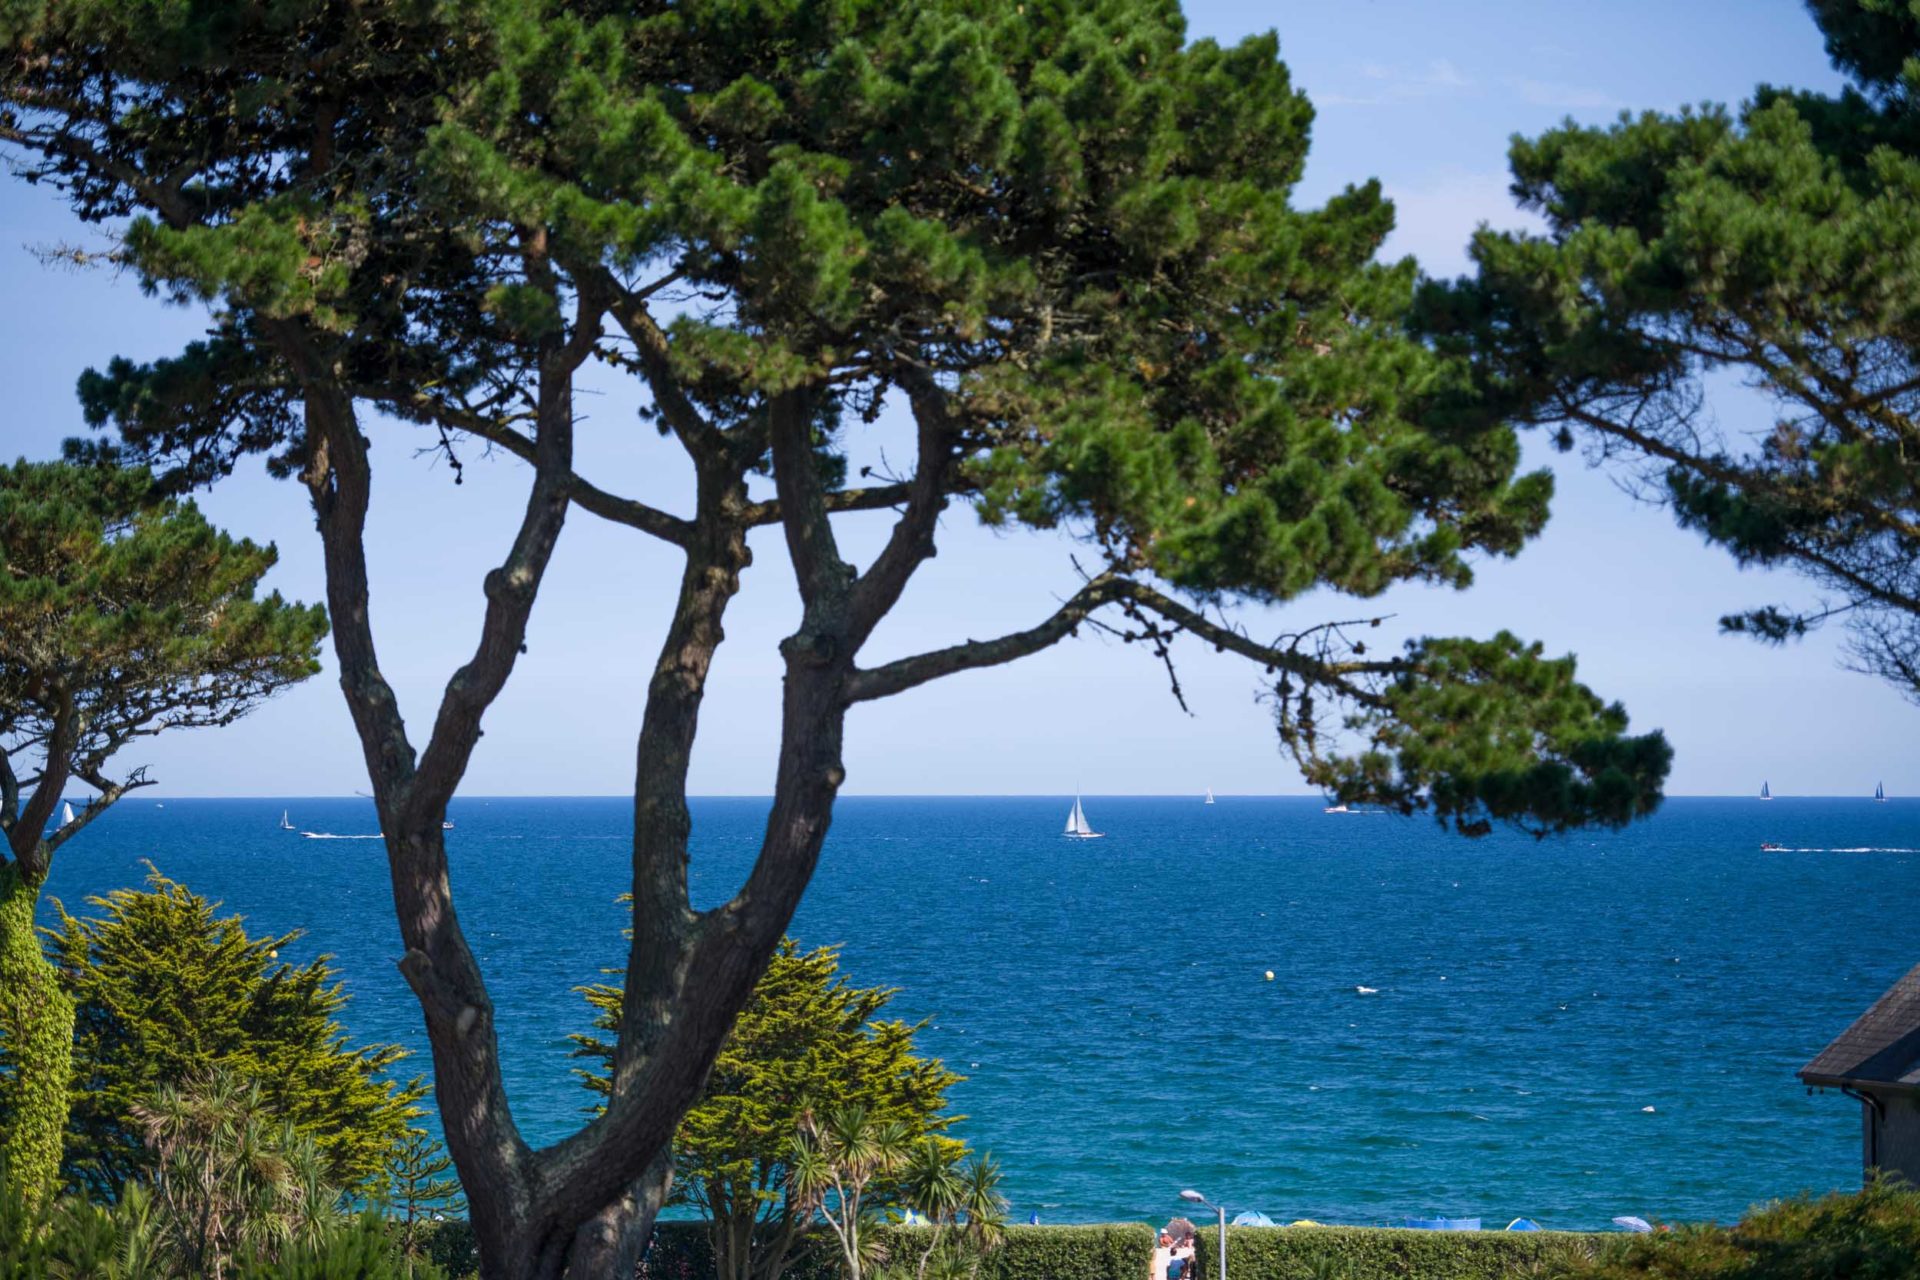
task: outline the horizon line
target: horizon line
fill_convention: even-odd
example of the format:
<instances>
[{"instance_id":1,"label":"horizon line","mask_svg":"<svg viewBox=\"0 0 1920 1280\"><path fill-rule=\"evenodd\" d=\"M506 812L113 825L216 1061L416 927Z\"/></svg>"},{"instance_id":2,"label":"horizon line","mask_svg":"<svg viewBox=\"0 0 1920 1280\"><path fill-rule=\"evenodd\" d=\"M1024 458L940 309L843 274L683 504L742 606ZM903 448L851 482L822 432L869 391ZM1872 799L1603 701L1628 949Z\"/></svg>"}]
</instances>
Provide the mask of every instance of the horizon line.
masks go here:
<instances>
[{"instance_id":1,"label":"horizon line","mask_svg":"<svg viewBox=\"0 0 1920 1280\"><path fill-rule=\"evenodd\" d=\"M1206 793L1202 792L1070 792L1066 791L992 792L842 792L835 799L1049 799L1077 794L1102 799L1177 799L1198 798ZM280 801L374 799L365 793L331 794L252 793L198 794L155 792L176 800L276 800ZM602 793L483 793L457 794L452 800L524 800L631 799L632 792ZM1215 798L1326 800L1326 794L1317 792L1214 792ZM1766 799L1856 799L1875 801L1877 797L1863 792L1824 792L1820 793L1775 793ZM725 799L774 800L773 793L745 792L704 792L686 794L688 800ZM1670 793L1662 800L1725 799L1763 800L1754 792L1729 793ZM1920 798L1889 795L1884 800Z\"/></svg>"}]
</instances>

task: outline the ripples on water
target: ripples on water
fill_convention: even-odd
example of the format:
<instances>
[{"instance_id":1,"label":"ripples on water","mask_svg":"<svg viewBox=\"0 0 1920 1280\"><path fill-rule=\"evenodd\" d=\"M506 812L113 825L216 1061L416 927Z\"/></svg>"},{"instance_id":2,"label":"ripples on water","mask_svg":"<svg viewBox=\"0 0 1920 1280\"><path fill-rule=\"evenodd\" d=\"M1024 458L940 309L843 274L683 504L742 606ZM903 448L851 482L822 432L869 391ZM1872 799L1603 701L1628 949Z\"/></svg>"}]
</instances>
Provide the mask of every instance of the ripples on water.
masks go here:
<instances>
[{"instance_id":1,"label":"ripples on water","mask_svg":"<svg viewBox=\"0 0 1920 1280\"><path fill-rule=\"evenodd\" d=\"M1089 799L1099 842L1059 837L1070 799L845 799L794 932L805 943L838 942L857 982L900 987L895 1012L933 1020L922 1042L971 1078L954 1092L964 1135L1000 1156L1017 1217L1056 1221L1167 1217L1182 1186L1287 1220L1385 1221L1426 1211L1599 1227L1616 1214L1728 1220L1766 1197L1858 1183L1857 1105L1835 1094L1808 1098L1792 1073L1920 956L1920 801L1679 799L1630 833L1543 842L1508 833L1472 843L1387 816L1323 814L1317 800ZM449 840L460 912L493 989L515 1114L534 1141L551 1141L579 1123L587 1096L570 1075L566 1036L587 1021L573 988L620 961L627 799L457 800ZM274 829L284 808L304 830L360 835L377 829L367 800L131 800L61 852L51 890L68 901L139 881L142 859L248 916L255 932L305 928L309 950L334 953L352 991L351 1032L425 1049L412 999L392 964L398 953L379 843L317 842ZM765 801L695 800L694 894L709 905L737 885L756 848ZM1762 841L1834 853L1760 852Z\"/></svg>"}]
</instances>

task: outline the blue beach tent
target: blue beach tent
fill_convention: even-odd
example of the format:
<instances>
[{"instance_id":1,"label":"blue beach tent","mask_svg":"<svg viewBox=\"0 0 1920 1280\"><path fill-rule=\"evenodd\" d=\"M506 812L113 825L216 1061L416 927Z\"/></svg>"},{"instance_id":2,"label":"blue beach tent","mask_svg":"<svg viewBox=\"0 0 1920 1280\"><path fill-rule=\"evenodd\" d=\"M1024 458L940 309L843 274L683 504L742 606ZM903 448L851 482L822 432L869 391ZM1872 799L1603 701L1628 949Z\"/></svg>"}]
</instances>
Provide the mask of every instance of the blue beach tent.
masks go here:
<instances>
[{"instance_id":1,"label":"blue beach tent","mask_svg":"<svg viewBox=\"0 0 1920 1280\"><path fill-rule=\"evenodd\" d=\"M1536 1222L1528 1218L1523 1217L1514 1219L1504 1230L1511 1231L1538 1231L1542 1230L1541 1226Z\"/></svg>"},{"instance_id":2,"label":"blue beach tent","mask_svg":"<svg viewBox=\"0 0 1920 1280\"><path fill-rule=\"evenodd\" d=\"M1231 1226L1248 1226L1271 1227L1276 1225L1272 1219L1263 1212L1253 1211L1242 1211L1231 1220Z\"/></svg>"},{"instance_id":3,"label":"blue beach tent","mask_svg":"<svg viewBox=\"0 0 1920 1280\"><path fill-rule=\"evenodd\" d=\"M1408 1229L1443 1231L1479 1231L1482 1226L1482 1220L1477 1217L1472 1218L1408 1218L1403 1221Z\"/></svg>"}]
</instances>

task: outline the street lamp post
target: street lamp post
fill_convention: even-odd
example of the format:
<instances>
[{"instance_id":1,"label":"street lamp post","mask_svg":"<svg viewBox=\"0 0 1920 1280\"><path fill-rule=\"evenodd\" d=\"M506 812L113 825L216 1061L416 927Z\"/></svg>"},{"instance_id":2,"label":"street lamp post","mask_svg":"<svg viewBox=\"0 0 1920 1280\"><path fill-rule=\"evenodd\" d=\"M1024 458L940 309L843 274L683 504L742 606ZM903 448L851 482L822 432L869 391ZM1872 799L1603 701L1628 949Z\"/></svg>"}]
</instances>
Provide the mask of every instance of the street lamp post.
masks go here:
<instances>
[{"instance_id":1,"label":"street lamp post","mask_svg":"<svg viewBox=\"0 0 1920 1280\"><path fill-rule=\"evenodd\" d=\"M1180 1199L1201 1205L1216 1212L1218 1216L1219 1232L1219 1280L1227 1280L1227 1212L1225 1207L1212 1204L1200 1192L1190 1189L1180 1191Z\"/></svg>"}]
</instances>

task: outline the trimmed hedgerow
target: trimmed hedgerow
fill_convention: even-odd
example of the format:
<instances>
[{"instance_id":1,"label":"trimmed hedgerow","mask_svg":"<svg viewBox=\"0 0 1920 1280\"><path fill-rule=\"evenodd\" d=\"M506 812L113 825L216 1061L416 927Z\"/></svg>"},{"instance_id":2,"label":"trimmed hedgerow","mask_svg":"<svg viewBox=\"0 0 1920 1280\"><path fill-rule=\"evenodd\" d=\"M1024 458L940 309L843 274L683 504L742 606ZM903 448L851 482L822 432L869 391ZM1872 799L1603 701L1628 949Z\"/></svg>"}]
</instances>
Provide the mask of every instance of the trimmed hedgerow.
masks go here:
<instances>
[{"instance_id":1,"label":"trimmed hedgerow","mask_svg":"<svg viewBox=\"0 0 1920 1280\"><path fill-rule=\"evenodd\" d=\"M1459 1280L1500 1280L1511 1275L1551 1275L1592 1262L1608 1237L1569 1232L1441 1231L1353 1227L1228 1228L1229 1280ZM1216 1275L1217 1231L1203 1230L1198 1234L1195 1280L1209 1280Z\"/></svg>"}]
</instances>

